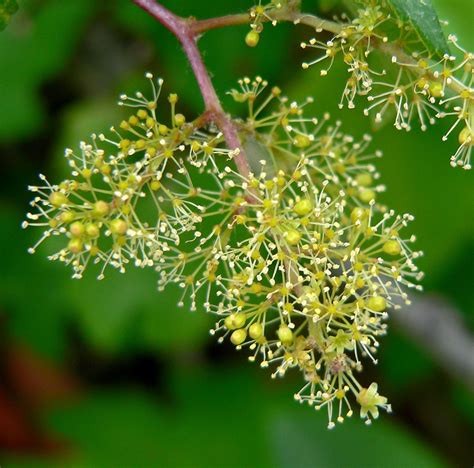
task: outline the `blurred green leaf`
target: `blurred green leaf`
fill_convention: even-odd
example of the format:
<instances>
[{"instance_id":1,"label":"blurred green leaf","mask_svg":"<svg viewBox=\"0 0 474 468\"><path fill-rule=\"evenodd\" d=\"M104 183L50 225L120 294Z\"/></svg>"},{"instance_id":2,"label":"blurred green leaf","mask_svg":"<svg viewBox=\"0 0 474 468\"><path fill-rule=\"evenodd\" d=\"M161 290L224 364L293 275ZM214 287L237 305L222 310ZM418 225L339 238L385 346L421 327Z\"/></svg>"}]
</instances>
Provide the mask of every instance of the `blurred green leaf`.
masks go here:
<instances>
[{"instance_id":1,"label":"blurred green leaf","mask_svg":"<svg viewBox=\"0 0 474 468\"><path fill-rule=\"evenodd\" d=\"M0 0L0 32L4 29L10 20L12 15L18 11L18 5L16 0Z\"/></svg>"},{"instance_id":2,"label":"blurred green leaf","mask_svg":"<svg viewBox=\"0 0 474 468\"><path fill-rule=\"evenodd\" d=\"M117 106L116 97L112 95L108 95L105 97L98 97L88 100L82 100L70 106L63 112L62 121L62 126L53 150L55 155L54 162L55 168L55 172L66 177L70 177L70 169L67 165L64 156L64 148L79 149L79 141L91 141L90 135L93 133L99 134L103 132L109 132L109 128L113 125L117 125L125 114L123 107Z\"/></svg>"},{"instance_id":3,"label":"blurred green leaf","mask_svg":"<svg viewBox=\"0 0 474 468\"><path fill-rule=\"evenodd\" d=\"M50 466L73 467L129 467L144 466L209 468L214 467L322 467L405 467L433 468L445 466L439 458L410 432L397 425L387 416L369 428L355 415L331 432L325 428L325 415L305 406L292 402L290 385L286 382L275 382L262 370L230 366L212 371L190 366L174 370L168 381L173 398L163 402L144 393L128 390L95 392L73 406L57 409L47 416L49 429L69 441L72 449L69 458L57 460L50 458ZM9 461L8 468L29 466L17 458Z\"/></svg>"},{"instance_id":4,"label":"blurred green leaf","mask_svg":"<svg viewBox=\"0 0 474 468\"><path fill-rule=\"evenodd\" d=\"M309 416L303 418L281 414L276 416L272 428L272 443L278 459L277 467L285 468L309 466L326 467L368 467L398 468L402 467L435 468L448 467L431 450L424 446L409 432L389 423L376 421L371 428L361 427L361 421L347 420L333 432L322 429L318 423Z\"/></svg>"},{"instance_id":5,"label":"blurred green leaf","mask_svg":"<svg viewBox=\"0 0 474 468\"><path fill-rule=\"evenodd\" d=\"M472 34L473 18L473 5L471 0L432 0L439 17L443 20L448 21L449 32L455 34L460 40L462 45L468 50L472 50L474 47L474 35Z\"/></svg>"},{"instance_id":6,"label":"blurred green leaf","mask_svg":"<svg viewBox=\"0 0 474 468\"><path fill-rule=\"evenodd\" d=\"M135 350L157 350L168 354L199 348L208 338L209 319L202 311L194 313L185 308L177 309L177 303L182 292L179 288L171 286L161 293L157 291L157 273L151 270L140 270L130 267L125 275L110 270L103 281L97 281L91 272L80 281L72 282L69 288L71 292L71 302L75 317L81 327L84 337L92 348L109 353L117 353Z\"/></svg>"},{"instance_id":7,"label":"blurred green leaf","mask_svg":"<svg viewBox=\"0 0 474 468\"><path fill-rule=\"evenodd\" d=\"M35 132L43 125L44 109L39 94L40 86L64 68L73 55L73 51L90 16L96 7L92 0L71 1L49 0L36 11L31 7L30 2L26 2L8 29L0 37L0 62L2 66L1 78L2 108L0 115L0 139L9 141Z\"/></svg>"},{"instance_id":8,"label":"blurred green leaf","mask_svg":"<svg viewBox=\"0 0 474 468\"><path fill-rule=\"evenodd\" d=\"M449 49L443 32L441 28L438 16L432 4L431 0L387 0L387 3L392 6L402 20L410 23L418 34L429 52L438 58L442 58L445 53L449 54Z\"/></svg>"},{"instance_id":9,"label":"blurred green leaf","mask_svg":"<svg viewBox=\"0 0 474 468\"><path fill-rule=\"evenodd\" d=\"M7 326L10 333L15 338L26 342L38 352L54 360L60 360L63 356L66 338L64 331L67 314L67 285L70 280L69 276L61 265L54 264L39 255L33 257L27 253L27 248L34 244L38 237L39 232L25 231L20 228L21 218L12 208L2 205L0 209L0 243L7 247L2 252L2 260L0 264L0 306L7 314L8 319Z\"/></svg>"},{"instance_id":10,"label":"blurred green leaf","mask_svg":"<svg viewBox=\"0 0 474 468\"><path fill-rule=\"evenodd\" d=\"M258 174L262 171L262 166L261 161L265 161L266 167L266 171L270 176L274 176L274 162L272 158L272 155L268 148L251 135L250 135L244 139L242 143L244 149L247 156L250 167L253 173Z\"/></svg>"},{"instance_id":11,"label":"blurred green leaf","mask_svg":"<svg viewBox=\"0 0 474 468\"><path fill-rule=\"evenodd\" d=\"M409 386L426 378L432 374L436 368L430 357L413 342L401 335L398 330L390 329L388 336L383 339L381 344L379 358L378 356L379 367L382 372L384 377L394 390L402 393ZM393 311L394 315L398 311Z\"/></svg>"}]
</instances>

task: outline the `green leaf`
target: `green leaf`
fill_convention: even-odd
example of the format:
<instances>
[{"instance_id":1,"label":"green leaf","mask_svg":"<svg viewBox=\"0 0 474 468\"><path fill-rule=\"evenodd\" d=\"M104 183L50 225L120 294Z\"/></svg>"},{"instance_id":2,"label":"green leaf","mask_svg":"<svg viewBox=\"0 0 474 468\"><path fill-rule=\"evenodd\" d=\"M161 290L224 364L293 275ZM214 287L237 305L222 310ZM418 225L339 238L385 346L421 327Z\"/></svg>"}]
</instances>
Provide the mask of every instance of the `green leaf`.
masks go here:
<instances>
[{"instance_id":1,"label":"green leaf","mask_svg":"<svg viewBox=\"0 0 474 468\"><path fill-rule=\"evenodd\" d=\"M66 271L62 265L52 263L40 255L30 256L26 250L38 240L40 233L31 229L23 230L20 226L22 219L11 206L2 204L0 206L0 244L6 246L2 253L2 260L0 264L0 311L8 316L7 326L8 334L16 340L27 343L36 352L53 360L60 360L65 348L66 337L63 332L66 322L68 306L67 289L70 279L70 273Z\"/></svg>"},{"instance_id":2,"label":"green leaf","mask_svg":"<svg viewBox=\"0 0 474 468\"><path fill-rule=\"evenodd\" d=\"M11 16L18 11L18 5L16 0L0 0L0 31L3 30L11 19Z\"/></svg>"},{"instance_id":3,"label":"green leaf","mask_svg":"<svg viewBox=\"0 0 474 468\"><path fill-rule=\"evenodd\" d=\"M449 48L440 24L438 16L432 4L431 0L387 0L387 2L395 11L401 20L411 23L412 26L426 47L429 53L440 58L447 53L449 54Z\"/></svg>"},{"instance_id":4,"label":"green leaf","mask_svg":"<svg viewBox=\"0 0 474 468\"><path fill-rule=\"evenodd\" d=\"M253 173L258 174L262 171L262 167L261 160L266 162L265 172L269 173L270 176L273 176L273 168L274 164L272 156L268 148L252 136L249 136L244 139L243 146L249 162L250 167Z\"/></svg>"},{"instance_id":5,"label":"green leaf","mask_svg":"<svg viewBox=\"0 0 474 468\"><path fill-rule=\"evenodd\" d=\"M2 100L2 110L0 114L0 141L13 141L17 138L24 138L40 130L45 124L46 112L41 91L41 86L62 72L66 72L66 67L71 58L89 20L97 7L97 3L90 0L73 1L53 0L45 0L37 10L30 2L24 2L18 18L0 37L0 56ZM2 9L0 6L0 19Z\"/></svg>"},{"instance_id":6,"label":"green leaf","mask_svg":"<svg viewBox=\"0 0 474 468\"><path fill-rule=\"evenodd\" d=\"M322 418L316 421L313 414L293 416L280 412L274 419L272 426L272 437L271 437L280 467L287 468L298 466L344 467L378 467L391 468L406 467L429 468L444 468L448 466L434 451L427 447L413 434L396 425L391 421L378 421L370 428L364 427L363 423L355 417L348 419L334 431L329 431L324 427Z\"/></svg>"},{"instance_id":7,"label":"green leaf","mask_svg":"<svg viewBox=\"0 0 474 468\"><path fill-rule=\"evenodd\" d=\"M293 403L291 395L295 382L273 381L263 370L249 366L241 367L228 364L212 370L189 360L187 365L169 368L164 380L164 386L172 397L164 399L159 396L131 389L93 391L72 405L55 408L46 415L44 421L50 431L71 445L67 457L49 458L48 467L60 468L131 467L184 467L203 468L223 466L227 468L254 467L262 468L325 467L443 468L447 466L434 449L428 446L413 433L397 423L394 417L384 416L370 427L366 427L356 414L332 431L327 431L325 409L317 413L309 407ZM22 468L43 466L38 461L21 459L18 455L2 463L10 468Z\"/></svg>"},{"instance_id":8,"label":"green leaf","mask_svg":"<svg viewBox=\"0 0 474 468\"><path fill-rule=\"evenodd\" d=\"M203 311L192 313L185 308L176 308L182 292L181 288L171 285L161 292L156 291L157 273L151 270L135 269L131 266L124 275L110 269L103 281L97 281L90 270L81 281L71 282L68 287L73 305L73 317L79 324L85 340L94 349L110 354L117 354L139 349L153 350L171 353L186 349L191 350L200 349L209 338L208 331L210 327L209 318Z\"/></svg>"}]
</instances>

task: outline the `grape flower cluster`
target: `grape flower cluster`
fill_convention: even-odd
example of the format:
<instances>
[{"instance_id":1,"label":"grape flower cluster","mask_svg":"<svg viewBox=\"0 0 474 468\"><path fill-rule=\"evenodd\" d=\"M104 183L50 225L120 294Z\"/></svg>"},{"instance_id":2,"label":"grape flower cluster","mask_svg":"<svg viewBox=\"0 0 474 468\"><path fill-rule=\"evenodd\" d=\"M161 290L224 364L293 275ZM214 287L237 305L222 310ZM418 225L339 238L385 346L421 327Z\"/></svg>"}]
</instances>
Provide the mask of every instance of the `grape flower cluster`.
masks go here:
<instances>
[{"instance_id":1,"label":"grape flower cluster","mask_svg":"<svg viewBox=\"0 0 474 468\"><path fill-rule=\"evenodd\" d=\"M450 34L446 40L451 51L434 53L428 50L419 33L407 19L394 10L392 2L357 2L360 6L352 16L344 15L336 22L321 21L316 27L317 36L301 43L301 49L317 51L315 58L302 63L303 70L318 64L321 76L327 76L335 62L343 63L348 74L338 107L354 108L358 98L365 99L364 114L371 117L377 125L392 121L396 129L409 131L416 121L423 131L440 119L449 118L452 123L442 140L446 141L451 134L457 135L459 146L450 159L451 166L470 170L472 149L474 145L474 54L463 48L455 35ZM257 44L265 22L276 25L280 19L285 19L282 10L291 10L291 0L254 5L250 13L251 23L247 43L253 47ZM323 32L331 31L329 40L322 37ZM301 16L293 22L302 21ZM390 63L383 59L388 56Z\"/></svg>"},{"instance_id":2,"label":"grape flower cluster","mask_svg":"<svg viewBox=\"0 0 474 468\"><path fill-rule=\"evenodd\" d=\"M61 248L48 258L71 265L74 278L80 278L87 267L96 268L100 280L109 266L124 272L129 265L157 270L159 290L172 283L183 289L179 305L195 309L202 306L217 319L211 332L221 342L227 339L238 349L248 351L249 359L272 371L272 377L282 377L291 369L300 369L304 382L294 398L317 409L327 408L329 428L352 414L355 406L367 423L378 416L380 409L391 411L387 399L379 394L376 382L364 387L357 378L367 359L375 363L380 337L386 333L389 310L398 308L400 301L409 304L408 289L421 289L418 283L422 276L414 262L421 253L413 249L414 236L405 233L412 216L396 213L379 202L379 193L384 190L373 162L382 154L369 151L370 136L358 140L342 132L340 122L331 124L328 114L319 119L305 116L310 99L300 103L289 101L276 86L270 89L266 80L244 78L228 93L248 110L246 118L235 121L252 169L246 175L239 172L234 161L240 150L226 148L222 134L203 115L191 121L177 111L178 95L168 95L169 117L163 121L158 108L162 82L147 74L152 86L151 99L139 92L133 96L121 95L119 104L131 108L131 114L107 135L93 135L90 143L81 142L79 151L65 150L72 177L53 185L42 175L40 184L29 188L35 194L24 226L38 226L43 232L31 253L44 241L57 236Z\"/></svg>"}]
</instances>

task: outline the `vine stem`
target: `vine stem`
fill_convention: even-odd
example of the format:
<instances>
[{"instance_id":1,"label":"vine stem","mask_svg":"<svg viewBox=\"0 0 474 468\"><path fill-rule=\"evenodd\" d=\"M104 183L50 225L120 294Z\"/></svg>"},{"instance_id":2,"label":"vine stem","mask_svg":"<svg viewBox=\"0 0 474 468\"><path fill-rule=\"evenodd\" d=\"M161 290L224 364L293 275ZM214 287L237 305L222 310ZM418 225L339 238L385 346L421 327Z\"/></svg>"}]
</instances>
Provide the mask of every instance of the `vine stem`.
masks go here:
<instances>
[{"instance_id":1,"label":"vine stem","mask_svg":"<svg viewBox=\"0 0 474 468\"><path fill-rule=\"evenodd\" d=\"M312 14L297 11L290 9L282 8L274 10L271 14L261 18L262 22L276 21L291 22L296 25L301 24L313 28L317 32L326 31L337 35L342 32L347 23L340 23L324 19ZM223 16L200 20L190 20L192 30L197 34L201 34L209 30L235 25L248 24L250 20L249 14L231 14ZM407 64L417 73L421 76L428 74L430 78L439 81L439 80L433 73L418 65L418 62L404 50L395 44L389 44L379 40L373 39L371 43L383 53L395 59L399 62ZM455 92L460 93L469 89L462 83L454 78L446 85Z\"/></svg>"},{"instance_id":2,"label":"vine stem","mask_svg":"<svg viewBox=\"0 0 474 468\"><path fill-rule=\"evenodd\" d=\"M234 159L235 163L239 171L244 177L248 177L250 173L250 168L236 128L229 116L225 113L223 109L212 82L197 45L197 40L200 33L193 28L194 22L178 16L154 0L131 0L138 6L155 18L174 34L181 44L191 66L201 92L204 102L208 118L216 124L222 132L227 144L231 150L237 150Z\"/></svg>"},{"instance_id":3,"label":"vine stem","mask_svg":"<svg viewBox=\"0 0 474 468\"><path fill-rule=\"evenodd\" d=\"M345 24L343 24L321 18L315 15L283 8L282 9L273 11L271 16L261 18L261 21L266 22L273 20L291 22L295 24L303 24L312 27L316 30L325 30L337 34L341 32ZM232 14L224 16L192 21L191 28L196 34L200 34L212 29L235 25L248 24L250 20L249 14Z\"/></svg>"}]
</instances>

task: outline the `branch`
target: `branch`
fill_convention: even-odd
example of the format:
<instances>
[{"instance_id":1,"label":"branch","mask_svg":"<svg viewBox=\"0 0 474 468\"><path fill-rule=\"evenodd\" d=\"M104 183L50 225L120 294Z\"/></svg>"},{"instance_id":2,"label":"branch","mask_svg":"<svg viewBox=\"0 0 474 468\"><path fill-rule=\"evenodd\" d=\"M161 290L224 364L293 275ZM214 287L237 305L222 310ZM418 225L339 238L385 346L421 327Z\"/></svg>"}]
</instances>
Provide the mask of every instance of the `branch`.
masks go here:
<instances>
[{"instance_id":1,"label":"branch","mask_svg":"<svg viewBox=\"0 0 474 468\"><path fill-rule=\"evenodd\" d=\"M321 18L312 14L298 12L290 9L281 8L283 9L276 9L260 19L262 22L277 21L292 22L296 25L301 24L308 26L314 29L318 32L326 31L335 34L340 34L349 23L339 23ZM377 48L383 53L391 57L397 59L395 61L410 65L411 69L421 76L429 74L431 80L440 81L430 70L419 66L418 62L406 53L404 49L392 43L388 44L376 38L372 38L372 45ZM248 14L235 14L201 20L190 20L192 31L196 34L201 34L209 30L227 26L238 25L249 23L251 19ZM458 94L468 89L465 85L453 77L451 82L446 83L448 87Z\"/></svg>"},{"instance_id":2,"label":"branch","mask_svg":"<svg viewBox=\"0 0 474 468\"><path fill-rule=\"evenodd\" d=\"M291 22L295 24L303 24L311 27L319 31L325 30L337 34L341 32L344 25L339 23L323 19L311 14L297 12L290 10L282 9L280 10L275 10L270 17L262 17L261 22L268 22L272 20ZM248 24L251 19L248 14L235 14L201 20L192 20L192 29L196 34L200 34L209 30L234 25Z\"/></svg>"},{"instance_id":3,"label":"branch","mask_svg":"<svg viewBox=\"0 0 474 468\"><path fill-rule=\"evenodd\" d=\"M235 14L212 18L200 20L190 20L190 26L193 32L197 35L213 29L229 26L247 24L251 21L248 13L243 13L241 14Z\"/></svg>"},{"instance_id":4,"label":"branch","mask_svg":"<svg viewBox=\"0 0 474 468\"><path fill-rule=\"evenodd\" d=\"M153 0L133 0L133 2L160 22L175 35L180 42L189 61L201 92L207 112L211 120L213 120L222 132L229 148L238 150L234 160L239 171L243 176L247 177L251 171L247 160L236 129L233 123L223 109L197 46L198 33L192 28L192 21L187 20L176 15L158 3Z\"/></svg>"}]
</instances>

